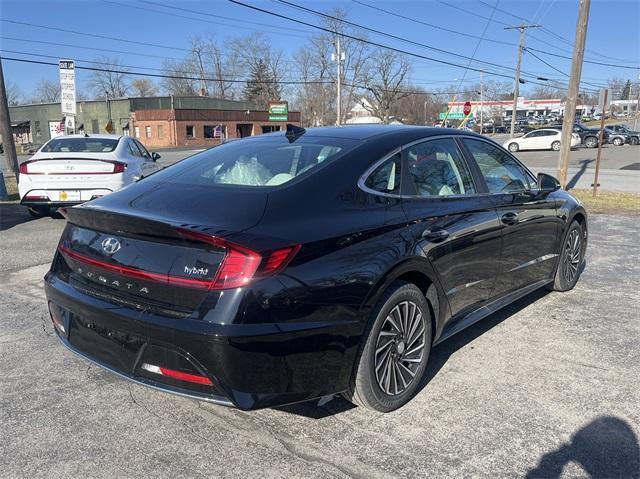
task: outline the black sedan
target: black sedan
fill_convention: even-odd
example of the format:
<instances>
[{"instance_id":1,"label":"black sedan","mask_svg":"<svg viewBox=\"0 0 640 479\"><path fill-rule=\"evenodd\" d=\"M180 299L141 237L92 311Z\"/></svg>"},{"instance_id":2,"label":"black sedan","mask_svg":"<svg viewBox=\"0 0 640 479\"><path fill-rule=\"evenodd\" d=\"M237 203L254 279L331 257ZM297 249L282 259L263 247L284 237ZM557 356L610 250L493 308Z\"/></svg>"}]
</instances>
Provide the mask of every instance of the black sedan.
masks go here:
<instances>
[{"instance_id":1,"label":"black sedan","mask_svg":"<svg viewBox=\"0 0 640 479\"><path fill-rule=\"evenodd\" d=\"M448 129L398 126L364 126L305 129L289 126L286 133L276 133L230 142L191 157L111 195L66 210L67 223L45 283L51 319L62 343L74 352L126 378L170 392L243 409L270 407L342 393L350 401L382 412L403 406L419 388L432 346L540 287L566 292L574 287L582 270L587 239L587 216L581 205L548 175L535 176L504 148L477 134Z\"/></svg>"}]
</instances>

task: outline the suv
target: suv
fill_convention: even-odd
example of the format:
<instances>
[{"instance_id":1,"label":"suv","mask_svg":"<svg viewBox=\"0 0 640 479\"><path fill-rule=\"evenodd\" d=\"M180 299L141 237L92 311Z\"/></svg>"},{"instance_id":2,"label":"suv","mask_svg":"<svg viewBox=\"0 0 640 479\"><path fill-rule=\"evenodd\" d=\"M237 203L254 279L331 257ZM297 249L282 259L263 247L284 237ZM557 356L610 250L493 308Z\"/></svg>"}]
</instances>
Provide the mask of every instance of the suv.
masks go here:
<instances>
[{"instance_id":1,"label":"suv","mask_svg":"<svg viewBox=\"0 0 640 479\"><path fill-rule=\"evenodd\" d=\"M630 137L629 141L631 145L636 145L640 144L640 132L632 130L625 125L609 125L608 127L611 131L622 134L627 135Z\"/></svg>"},{"instance_id":2,"label":"suv","mask_svg":"<svg viewBox=\"0 0 640 479\"><path fill-rule=\"evenodd\" d=\"M594 148L598 146L599 142L599 129L595 128L588 128L583 125L579 123L574 124L573 132L576 133L580 136L582 145L590 148ZM605 129L603 132L603 144L607 143L609 139L609 132Z\"/></svg>"}]
</instances>

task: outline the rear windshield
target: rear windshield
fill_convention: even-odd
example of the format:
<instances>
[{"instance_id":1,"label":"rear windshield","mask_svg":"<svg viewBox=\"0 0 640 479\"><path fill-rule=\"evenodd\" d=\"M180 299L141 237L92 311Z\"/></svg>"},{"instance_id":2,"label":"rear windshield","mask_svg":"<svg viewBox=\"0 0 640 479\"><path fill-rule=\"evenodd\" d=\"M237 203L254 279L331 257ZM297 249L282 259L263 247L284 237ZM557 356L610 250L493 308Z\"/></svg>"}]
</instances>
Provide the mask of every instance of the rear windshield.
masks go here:
<instances>
[{"instance_id":1,"label":"rear windshield","mask_svg":"<svg viewBox=\"0 0 640 479\"><path fill-rule=\"evenodd\" d=\"M111 152L115 150L120 139L100 138L90 138L59 138L53 139L43 146L41 152L91 152L96 153Z\"/></svg>"},{"instance_id":2,"label":"rear windshield","mask_svg":"<svg viewBox=\"0 0 640 479\"><path fill-rule=\"evenodd\" d=\"M282 185L303 174L311 174L325 162L330 161L344 154L356 145L358 141L345 139L303 137L290 144L284 136L255 138L226 143L191 157L149 177L153 181L164 181L192 185L231 185L257 187L268 187Z\"/></svg>"}]
</instances>

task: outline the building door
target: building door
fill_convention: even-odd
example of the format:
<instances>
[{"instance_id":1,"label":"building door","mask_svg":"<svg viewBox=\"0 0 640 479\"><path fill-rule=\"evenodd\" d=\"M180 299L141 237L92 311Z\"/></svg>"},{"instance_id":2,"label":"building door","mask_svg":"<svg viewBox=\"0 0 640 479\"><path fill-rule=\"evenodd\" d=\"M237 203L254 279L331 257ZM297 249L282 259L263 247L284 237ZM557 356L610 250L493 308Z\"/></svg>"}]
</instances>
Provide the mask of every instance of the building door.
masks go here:
<instances>
[{"instance_id":1,"label":"building door","mask_svg":"<svg viewBox=\"0 0 640 479\"><path fill-rule=\"evenodd\" d=\"M252 135L253 125L254 124L243 124L239 123L236 127L236 135L238 138L242 138L247 137Z\"/></svg>"}]
</instances>

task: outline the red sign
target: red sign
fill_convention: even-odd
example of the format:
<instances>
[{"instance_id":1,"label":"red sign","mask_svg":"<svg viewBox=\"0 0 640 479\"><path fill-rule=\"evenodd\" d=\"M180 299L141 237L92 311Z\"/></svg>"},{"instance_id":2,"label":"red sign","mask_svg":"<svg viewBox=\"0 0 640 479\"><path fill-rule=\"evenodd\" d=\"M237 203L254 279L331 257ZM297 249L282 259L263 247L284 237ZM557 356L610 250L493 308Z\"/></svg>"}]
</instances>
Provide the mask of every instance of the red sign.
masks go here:
<instances>
[{"instance_id":1,"label":"red sign","mask_svg":"<svg viewBox=\"0 0 640 479\"><path fill-rule=\"evenodd\" d=\"M471 112L472 107L470 102L468 101L464 103L463 112L465 116L469 115Z\"/></svg>"}]
</instances>

